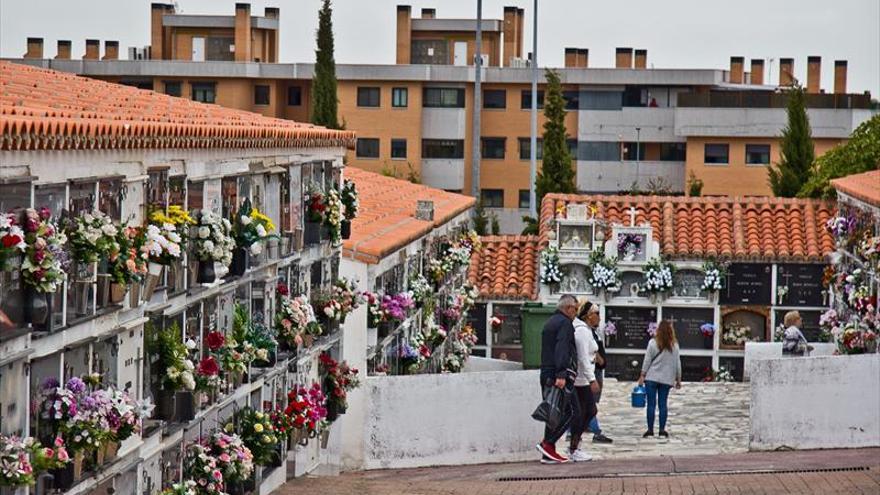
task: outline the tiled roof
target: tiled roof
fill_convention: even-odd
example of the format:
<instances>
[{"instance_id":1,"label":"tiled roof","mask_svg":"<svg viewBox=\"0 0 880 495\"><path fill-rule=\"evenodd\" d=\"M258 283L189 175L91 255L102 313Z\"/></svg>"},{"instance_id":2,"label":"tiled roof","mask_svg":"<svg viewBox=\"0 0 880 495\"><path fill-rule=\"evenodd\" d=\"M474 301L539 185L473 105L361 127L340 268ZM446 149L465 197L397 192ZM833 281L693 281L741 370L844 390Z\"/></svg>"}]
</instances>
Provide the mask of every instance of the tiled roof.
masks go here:
<instances>
[{"instance_id":1,"label":"tiled roof","mask_svg":"<svg viewBox=\"0 0 880 495\"><path fill-rule=\"evenodd\" d=\"M409 243L425 235L473 206L476 202L473 198L369 172L349 166L345 171L345 177L355 183L359 197L358 213L352 224L351 238L343 242L343 256L373 264ZM431 200L434 205L434 222L415 219L417 200Z\"/></svg>"},{"instance_id":2,"label":"tiled roof","mask_svg":"<svg viewBox=\"0 0 880 495\"><path fill-rule=\"evenodd\" d=\"M352 131L337 131L282 119L270 118L254 113L201 103L126 86L80 77L67 73L0 61L0 149L7 150L152 148L247 148L353 146L355 135Z\"/></svg>"},{"instance_id":3,"label":"tiled roof","mask_svg":"<svg viewBox=\"0 0 880 495\"><path fill-rule=\"evenodd\" d=\"M469 282L478 288L481 298L496 300L500 299L531 300L537 299L539 285L537 278L539 252L540 250L538 236L510 236L493 236L481 237L482 248L472 255L468 276Z\"/></svg>"},{"instance_id":4,"label":"tiled roof","mask_svg":"<svg viewBox=\"0 0 880 495\"><path fill-rule=\"evenodd\" d=\"M831 183L840 192L874 206L880 207L880 169L832 180Z\"/></svg>"},{"instance_id":5,"label":"tiled roof","mask_svg":"<svg viewBox=\"0 0 880 495\"><path fill-rule=\"evenodd\" d=\"M700 259L710 257L732 260L800 261L820 261L834 250L833 241L824 224L834 214L834 204L820 200L756 197L674 197L652 196L599 196L550 194L545 197L541 206L541 237L544 242L556 207L572 202L590 204L598 209L596 216L610 223L629 224L629 207L636 207L636 224L651 223L654 237L660 244L661 253L672 258Z\"/></svg>"}]
</instances>

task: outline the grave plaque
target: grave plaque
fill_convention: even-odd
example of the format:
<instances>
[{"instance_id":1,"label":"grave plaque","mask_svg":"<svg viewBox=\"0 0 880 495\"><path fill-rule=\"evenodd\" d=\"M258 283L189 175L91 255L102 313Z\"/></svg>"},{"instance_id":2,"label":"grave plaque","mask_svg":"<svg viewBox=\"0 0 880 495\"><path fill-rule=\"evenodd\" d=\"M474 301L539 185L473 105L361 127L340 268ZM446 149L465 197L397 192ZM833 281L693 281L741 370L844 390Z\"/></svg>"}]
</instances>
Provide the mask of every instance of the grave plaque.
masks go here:
<instances>
[{"instance_id":1,"label":"grave plaque","mask_svg":"<svg viewBox=\"0 0 880 495\"><path fill-rule=\"evenodd\" d=\"M700 290L705 277L702 271L689 269L684 269L676 272L673 277L673 288L672 295L676 297L691 298L707 298L707 292Z\"/></svg>"},{"instance_id":2,"label":"grave plaque","mask_svg":"<svg viewBox=\"0 0 880 495\"><path fill-rule=\"evenodd\" d=\"M808 342L823 342L819 338L822 329L819 326L819 318L823 311L799 311L803 322L801 330ZM778 327L784 324L784 317L788 310L775 310L775 319L777 327Z\"/></svg>"},{"instance_id":3,"label":"grave plaque","mask_svg":"<svg viewBox=\"0 0 880 495\"><path fill-rule=\"evenodd\" d=\"M731 373L736 381L741 382L743 381L744 358L728 357L719 357L719 366L722 367Z\"/></svg>"},{"instance_id":4,"label":"grave plaque","mask_svg":"<svg viewBox=\"0 0 880 495\"><path fill-rule=\"evenodd\" d=\"M623 381L634 381L638 379L644 357L644 353L638 354L607 354L607 365L605 371L606 377L613 378Z\"/></svg>"},{"instance_id":5,"label":"grave plaque","mask_svg":"<svg viewBox=\"0 0 880 495\"><path fill-rule=\"evenodd\" d=\"M641 292L641 285L644 279L642 272L628 271L622 272L620 277L621 281L621 290L619 294L622 297L638 297ZM639 289L635 291L632 289Z\"/></svg>"},{"instance_id":6,"label":"grave plaque","mask_svg":"<svg viewBox=\"0 0 880 495\"><path fill-rule=\"evenodd\" d=\"M731 265L728 274L727 287L721 291L721 300L722 304L751 305L771 305L771 265L767 264L747 263L737 263Z\"/></svg>"},{"instance_id":7,"label":"grave plaque","mask_svg":"<svg viewBox=\"0 0 880 495\"><path fill-rule=\"evenodd\" d=\"M663 308L662 318L671 321L681 348L698 349L705 349L705 340L699 328L706 323L712 323L714 320L714 310L711 308Z\"/></svg>"},{"instance_id":8,"label":"grave plaque","mask_svg":"<svg viewBox=\"0 0 880 495\"><path fill-rule=\"evenodd\" d=\"M777 270L777 287L787 287L788 292L776 302L778 306L826 306L827 302L823 293L824 289L822 282L825 265L817 264L789 264L785 265L779 264Z\"/></svg>"},{"instance_id":9,"label":"grave plaque","mask_svg":"<svg viewBox=\"0 0 880 495\"><path fill-rule=\"evenodd\" d=\"M646 331L650 322L656 322L657 310L653 308L633 307L606 307L606 321L613 322L616 328L616 335L611 337L608 346L612 348L629 348L641 350L645 349L650 338Z\"/></svg>"},{"instance_id":10,"label":"grave plaque","mask_svg":"<svg viewBox=\"0 0 880 495\"><path fill-rule=\"evenodd\" d=\"M702 381L707 374L707 370L711 369L712 357L692 356L681 356L682 372L682 381Z\"/></svg>"}]
</instances>

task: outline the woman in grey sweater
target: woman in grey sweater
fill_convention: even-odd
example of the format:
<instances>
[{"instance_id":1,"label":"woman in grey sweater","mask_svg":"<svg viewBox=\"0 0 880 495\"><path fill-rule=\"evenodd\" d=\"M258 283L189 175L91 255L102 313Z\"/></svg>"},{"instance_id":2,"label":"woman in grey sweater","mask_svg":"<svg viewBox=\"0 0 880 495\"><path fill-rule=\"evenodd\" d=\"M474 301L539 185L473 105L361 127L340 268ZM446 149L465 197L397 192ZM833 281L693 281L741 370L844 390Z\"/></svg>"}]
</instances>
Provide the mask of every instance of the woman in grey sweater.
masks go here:
<instances>
[{"instance_id":1,"label":"woman in grey sweater","mask_svg":"<svg viewBox=\"0 0 880 495\"><path fill-rule=\"evenodd\" d=\"M679 355L679 348L672 324L667 320L662 320L659 325L655 335L648 344L639 380L639 385L644 385L647 393L647 421L648 429L643 437L654 437L654 422L655 408L659 405L659 423L660 427L659 436L669 438L666 430L667 410L667 402L669 391L673 386L678 390L681 386L681 363Z\"/></svg>"}]
</instances>

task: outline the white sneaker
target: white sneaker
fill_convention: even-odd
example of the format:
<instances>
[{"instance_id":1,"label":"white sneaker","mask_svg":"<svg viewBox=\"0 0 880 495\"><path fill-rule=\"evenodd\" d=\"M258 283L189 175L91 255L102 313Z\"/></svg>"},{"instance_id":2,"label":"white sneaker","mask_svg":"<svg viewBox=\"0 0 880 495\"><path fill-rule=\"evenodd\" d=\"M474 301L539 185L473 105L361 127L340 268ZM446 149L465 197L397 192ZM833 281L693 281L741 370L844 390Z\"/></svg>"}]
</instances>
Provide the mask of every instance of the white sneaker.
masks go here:
<instances>
[{"instance_id":1,"label":"white sneaker","mask_svg":"<svg viewBox=\"0 0 880 495\"><path fill-rule=\"evenodd\" d=\"M572 452L569 452L569 460L572 462L587 462L592 460L591 455L587 453L580 449L578 449Z\"/></svg>"}]
</instances>

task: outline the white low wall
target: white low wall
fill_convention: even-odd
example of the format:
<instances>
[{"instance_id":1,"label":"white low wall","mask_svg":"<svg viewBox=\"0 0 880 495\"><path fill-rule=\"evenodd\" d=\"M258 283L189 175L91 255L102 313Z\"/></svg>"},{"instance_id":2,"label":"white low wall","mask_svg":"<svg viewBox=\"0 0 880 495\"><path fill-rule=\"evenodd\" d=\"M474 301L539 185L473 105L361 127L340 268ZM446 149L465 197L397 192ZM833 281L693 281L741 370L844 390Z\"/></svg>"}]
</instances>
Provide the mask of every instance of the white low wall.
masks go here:
<instances>
[{"instance_id":1,"label":"white low wall","mask_svg":"<svg viewBox=\"0 0 880 495\"><path fill-rule=\"evenodd\" d=\"M398 468L535 460L534 446L542 435L543 425L529 417L540 400L539 374L537 370L403 376L372 377L366 378L367 412L364 434L365 448L364 465L365 469Z\"/></svg>"},{"instance_id":2,"label":"white low wall","mask_svg":"<svg viewBox=\"0 0 880 495\"><path fill-rule=\"evenodd\" d=\"M752 373L752 367L756 361L768 359L775 359L783 357L781 342L749 342L745 344L744 355L744 381L748 381ZM836 344L826 343L810 343L815 348L810 353L810 357L832 356L836 348Z\"/></svg>"},{"instance_id":3,"label":"white low wall","mask_svg":"<svg viewBox=\"0 0 880 495\"><path fill-rule=\"evenodd\" d=\"M880 447L880 354L873 355L769 359L754 362L751 383L750 433L749 446L751 450L771 450L784 446L796 449L816 449Z\"/></svg>"},{"instance_id":4,"label":"white low wall","mask_svg":"<svg viewBox=\"0 0 880 495\"><path fill-rule=\"evenodd\" d=\"M503 371L510 371L523 370L522 363L512 361L474 356L470 356L466 362L462 371L467 373L478 372Z\"/></svg>"}]
</instances>

